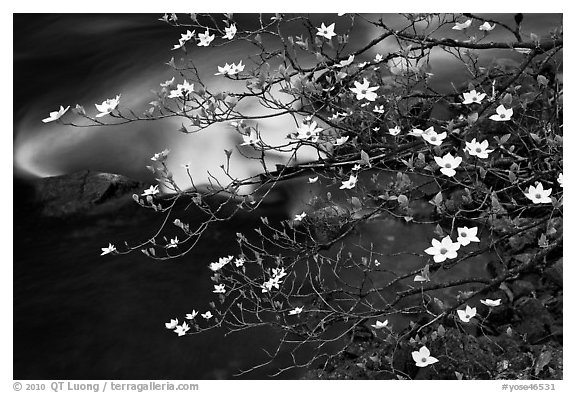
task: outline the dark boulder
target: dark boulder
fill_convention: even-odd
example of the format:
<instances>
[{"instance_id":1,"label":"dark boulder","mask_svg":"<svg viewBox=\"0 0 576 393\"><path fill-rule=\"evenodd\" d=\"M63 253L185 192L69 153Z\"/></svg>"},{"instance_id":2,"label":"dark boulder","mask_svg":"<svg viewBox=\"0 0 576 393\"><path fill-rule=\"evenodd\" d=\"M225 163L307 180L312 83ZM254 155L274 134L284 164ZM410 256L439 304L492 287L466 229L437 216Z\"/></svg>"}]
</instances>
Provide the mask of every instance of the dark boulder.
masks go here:
<instances>
[{"instance_id":1,"label":"dark boulder","mask_svg":"<svg viewBox=\"0 0 576 393\"><path fill-rule=\"evenodd\" d=\"M52 217L62 217L80 214L99 214L116 208L132 200L132 194L142 192L149 184L133 180L121 175L95 172L86 170L65 175L45 178L38 182L36 189L36 201L41 207L42 215Z\"/></svg>"}]
</instances>

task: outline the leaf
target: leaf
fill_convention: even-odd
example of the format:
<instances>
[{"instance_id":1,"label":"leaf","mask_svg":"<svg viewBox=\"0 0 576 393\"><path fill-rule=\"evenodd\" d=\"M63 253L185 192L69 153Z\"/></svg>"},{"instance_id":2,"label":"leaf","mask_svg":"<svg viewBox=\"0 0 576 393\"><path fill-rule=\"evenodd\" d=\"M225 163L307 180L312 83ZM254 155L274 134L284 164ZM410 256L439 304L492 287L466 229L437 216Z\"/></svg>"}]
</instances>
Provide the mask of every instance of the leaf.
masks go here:
<instances>
[{"instance_id":1,"label":"leaf","mask_svg":"<svg viewBox=\"0 0 576 393\"><path fill-rule=\"evenodd\" d=\"M436 298L433 299L433 300L436 305L439 309L439 310L443 312L447 310L447 308L445 304L440 299Z\"/></svg>"},{"instance_id":2,"label":"leaf","mask_svg":"<svg viewBox=\"0 0 576 393\"><path fill-rule=\"evenodd\" d=\"M432 200L431 203L436 206L440 206L443 200L443 197L441 192L438 192Z\"/></svg>"},{"instance_id":3,"label":"leaf","mask_svg":"<svg viewBox=\"0 0 576 393\"><path fill-rule=\"evenodd\" d=\"M535 374L538 375L542 370L550 361L552 359L552 355L551 351L546 350L546 351L541 352L536 363L535 370Z\"/></svg>"},{"instance_id":4,"label":"leaf","mask_svg":"<svg viewBox=\"0 0 576 393\"><path fill-rule=\"evenodd\" d=\"M428 282L430 281L429 270L429 265L427 264L423 269L421 272L423 274L419 275L416 275L414 279L415 282Z\"/></svg>"},{"instance_id":5,"label":"leaf","mask_svg":"<svg viewBox=\"0 0 576 393\"><path fill-rule=\"evenodd\" d=\"M409 199L404 195L402 194L397 197L398 204L399 203L402 207L408 206L409 202Z\"/></svg>"},{"instance_id":6,"label":"leaf","mask_svg":"<svg viewBox=\"0 0 576 393\"><path fill-rule=\"evenodd\" d=\"M169 62L165 63L169 66L173 68L176 68L175 61L174 62L174 57L172 57Z\"/></svg>"},{"instance_id":7,"label":"leaf","mask_svg":"<svg viewBox=\"0 0 576 393\"><path fill-rule=\"evenodd\" d=\"M360 199L357 197L355 196L351 198L351 203L355 210L357 210L357 211L362 209L362 205Z\"/></svg>"},{"instance_id":8,"label":"leaf","mask_svg":"<svg viewBox=\"0 0 576 393\"><path fill-rule=\"evenodd\" d=\"M544 233L539 237L538 242L538 246L541 248L546 248L550 245L549 244L548 240L545 234Z\"/></svg>"},{"instance_id":9,"label":"leaf","mask_svg":"<svg viewBox=\"0 0 576 393\"><path fill-rule=\"evenodd\" d=\"M363 164L369 166L367 167L371 167L370 159L368 154L363 150L362 150L360 154L361 158L359 161L360 164Z\"/></svg>"},{"instance_id":10,"label":"leaf","mask_svg":"<svg viewBox=\"0 0 576 393\"><path fill-rule=\"evenodd\" d=\"M86 113L84 107L78 104L76 104L76 107L74 109L76 112L77 113L81 115L86 115Z\"/></svg>"},{"instance_id":11,"label":"leaf","mask_svg":"<svg viewBox=\"0 0 576 393\"><path fill-rule=\"evenodd\" d=\"M480 173L480 177L481 179L485 179L487 172L487 170L486 169L482 167L478 167L479 173Z\"/></svg>"},{"instance_id":12,"label":"leaf","mask_svg":"<svg viewBox=\"0 0 576 393\"><path fill-rule=\"evenodd\" d=\"M491 198L491 204L493 212L494 213L499 214L503 214L507 213L507 212L501 204L496 193L492 191Z\"/></svg>"},{"instance_id":13,"label":"leaf","mask_svg":"<svg viewBox=\"0 0 576 393\"><path fill-rule=\"evenodd\" d=\"M537 77L537 81L539 85L544 87L549 85L549 79L542 75L538 75Z\"/></svg>"},{"instance_id":14,"label":"leaf","mask_svg":"<svg viewBox=\"0 0 576 393\"><path fill-rule=\"evenodd\" d=\"M478 119L478 114L479 113L475 112L469 115L468 114L467 121L469 125L471 125L475 123Z\"/></svg>"},{"instance_id":15,"label":"leaf","mask_svg":"<svg viewBox=\"0 0 576 393\"><path fill-rule=\"evenodd\" d=\"M445 335L446 331L442 324L441 323L437 329L438 334L441 338L442 337Z\"/></svg>"},{"instance_id":16,"label":"leaf","mask_svg":"<svg viewBox=\"0 0 576 393\"><path fill-rule=\"evenodd\" d=\"M405 164L408 168L409 169L414 169L413 163L413 159L411 158L409 158L408 161L407 161L403 159L401 159L401 162Z\"/></svg>"},{"instance_id":17,"label":"leaf","mask_svg":"<svg viewBox=\"0 0 576 393\"><path fill-rule=\"evenodd\" d=\"M440 224L436 224L438 225L435 228L434 233L438 235L440 237L444 237L445 235L445 234Z\"/></svg>"},{"instance_id":18,"label":"leaf","mask_svg":"<svg viewBox=\"0 0 576 393\"><path fill-rule=\"evenodd\" d=\"M512 102L512 95L510 93L506 93L506 94L501 101L501 103L510 106Z\"/></svg>"},{"instance_id":19,"label":"leaf","mask_svg":"<svg viewBox=\"0 0 576 393\"><path fill-rule=\"evenodd\" d=\"M463 378L463 374L456 371L455 370L455 375L457 379L458 380L462 380Z\"/></svg>"}]
</instances>

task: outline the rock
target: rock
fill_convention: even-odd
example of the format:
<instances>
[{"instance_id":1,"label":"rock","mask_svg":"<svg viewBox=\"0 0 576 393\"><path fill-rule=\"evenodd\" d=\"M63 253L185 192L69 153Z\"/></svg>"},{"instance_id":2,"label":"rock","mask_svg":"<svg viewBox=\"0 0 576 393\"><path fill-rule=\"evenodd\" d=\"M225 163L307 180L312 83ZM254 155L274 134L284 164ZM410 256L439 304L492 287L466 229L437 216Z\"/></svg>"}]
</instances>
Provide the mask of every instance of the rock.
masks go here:
<instances>
[{"instance_id":1,"label":"rock","mask_svg":"<svg viewBox=\"0 0 576 393\"><path fill-rule=\"evenodd\" d=\"M97 206L120 201L118 200L128 201L133 193L139 193L149 185L136 181L121 175L94 172L87 170L66 175L41 179L36 188L36 195L37 201L42 207L42 214L51 217L63 217L91 211Z\"/></svg>"},{"instance_id":2,"label":"rock","mask_svg":"<svg viewBox=\"0 0 576 393\"><path fill-rule=\"evenodd\" d=\"M337 204L333 204L318 209L309 214L309 219L315 240L321 243L327 243L335 239L348 229L351 219L351 212L346 208Z\"/></svg>"},{"instance_id":3,"label":"rock","mask_svg":"<svg viewBox=\"0 0 576 393\"><path fill-rule=\"evenodd\" d=\"M561 258L550 267L545 270L543 275L545 279L549 281L557 286L561 288L563 285L563 258Z\"/></svg>"},{"instance_id":4,"label":"rock","mask_svg":"<svg viewBox=\"0 0 576 393\"><path fill-rule=\"evenodd\" d=\"M553 319L540 300L534 298L524 297L519 299L514 303L520 320L514 327L515 331L522 335L525 335L528 342L531 343L535 343L550 335L550 327L553 323Z\"/></svg>"},{"instance_id":5,"label":"rock","mask_svg":"<svg viewBox=\"0 0 576 393\"><path fill-rule=\"evenodd\" d=\"M525 280L520 279L514 281L511 286L511 289L513 293L515 298L518 298L524 296L528 296L532 294L535 290L535 287L532 282Z\"/></svg>"}]
</instances>

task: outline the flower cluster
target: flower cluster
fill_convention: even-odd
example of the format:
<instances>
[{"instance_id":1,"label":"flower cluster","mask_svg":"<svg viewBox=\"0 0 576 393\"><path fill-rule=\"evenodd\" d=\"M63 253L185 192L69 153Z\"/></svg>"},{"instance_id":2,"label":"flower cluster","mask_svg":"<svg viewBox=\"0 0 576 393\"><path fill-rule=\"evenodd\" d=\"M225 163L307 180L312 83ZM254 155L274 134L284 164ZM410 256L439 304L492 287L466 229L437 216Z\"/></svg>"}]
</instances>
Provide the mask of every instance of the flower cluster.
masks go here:
<instances>
[{"instance_id":1,"label":"flower cluster","mask_svg":"<svg viewBox=\"0 0 576 393\"><path fill-rule=\"evenodd\" d=\"M220 257L218 262L214 262L210 263L209 267L212 271L216 271L215 272L219 270L230 262L231 262L234 257L233 256L230 256L226 257Z\"/></svg>"},{"instance_id":2,"label":"flower cluster","mask_svg":"<svg viewBox=\"0 0 576 393\"><path fill-rule=\"evenodd\" d=\"M279 290L279 286L282 282L281 279L287 275L284 268L273 268L272 271L272 277L262 285L262 293L265 293L270 291L274 288Z\"/></svg>"},{"instance_id":3,"label":"flower cluster","mask_svg":"<svg viewBox=\"0 0 576 393\"><path fill-rule=\"evenodd\" d=\"M183 336L187 333L186 332L190 330L190 326L185 322L184 321L181 325L177 324L179 323L177 318L175 319L171 319L170 322L165 323L165 327L170 330L172 330L179 336Z\"/></svg>"},{"instance_id":4,"label":"flower cluster","mask_svg":"<svg viewBox=\"0 0 576 393\"><path fill-rule=\"evenodd\" d=\"M243 71L245 67L246 66L242 64L242 60L240 60L240 61L237 65L233 62L230 66L227 62L224 67L218 66L217 65L218 71L215 75L227 75L231 76Z\"/></svg>"},{"instance_id":5,"label":"flower cluster","mask_svg":"<svg viewBox=\"0 0 576 393\"><path fill-rule=\"evenodd\" d=\"M184 80L182 84L177 84L177 85L176 89L170 91L169 95L167 96L170 98L185 98L190 95L194 92L194 84L192 84Z\"/></svg>"},{"instance_id":6,"label":"flower cluster","mask_svg":"<svg viewBox=\"0 0 576 393\"><path fill-rule=\"evenodd\" d=\"M424 250L427 254L431 255L436 263L444 262L447 259L453 259L457 257L457 252L461 246L466 246L473 242L478 242L480 241L477 235L478 228L476 227L471 228L465 227L458 227L458 237L456 242L453 242L449 236L444 237L441 242L436 239L432 239L432 246Z\"/></svg>"},{"instance_id":7,"label":"flower cluster","mask_svg":"<svg viewBox=\"0 0 576 393\"><path fill-rule=\"evenodd\" d=\"M153 157L151 157L151 159L152 161L163 162L166 160L170 152L169 148L164 150L158 153L155 153Z\"/></svg>"},{"instance_id":8,"label":"flower cluster","mask_svg":"<svg viewBox=\"0 0 576 393\"><path fill-rule=\"evenodd\" d=\"M171 49L174 50L179 49L183 47L186 43L194 37L195 31L190 32L188 29L187 32L183 34L181 34L181 38L179 39L179 43L174 45L175 46Z\"/></svg>"}]
</instances>

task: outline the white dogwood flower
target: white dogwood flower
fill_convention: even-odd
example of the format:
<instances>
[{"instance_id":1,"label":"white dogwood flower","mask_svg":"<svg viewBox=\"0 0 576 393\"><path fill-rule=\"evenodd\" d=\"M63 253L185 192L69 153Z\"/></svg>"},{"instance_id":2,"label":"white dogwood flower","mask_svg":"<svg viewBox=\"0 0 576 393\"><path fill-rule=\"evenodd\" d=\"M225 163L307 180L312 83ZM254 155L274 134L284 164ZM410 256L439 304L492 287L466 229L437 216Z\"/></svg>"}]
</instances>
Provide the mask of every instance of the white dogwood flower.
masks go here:
<instances>
[{"instance_id":1,"label":"white dogwood flower","mask_svg":"<svg viewBox=\"0 0 576 393\"><path fill-rule=\"evenodd\" d=\"M488 158L488 154L494 151L493 149L488 149L489 144L487 140L485 140L480 143L476 141L476 137L470 142L465 142L466 146L466 150L468 151L471 156L476 156L479 158L484 159Z\"/></svg>"},{"instance_id":2,"label":"white dogwood flower","mask_svg":"<svg viewBox=\"0 0 576 393\"><path fill-rule=\"evenodd\" d=\"M170 322L165 323L165 326L166 328L171 330L176 328L177 325L178 327L178 320L177 318L175 319L171 319Z\"/></svg>"},{"instance_id":3,"label":"white dogwood flower","mask_svg":"<svg viewBox=\"0 0 576 393\"><path fill-rule=\"evenodd\" d=\"M336 67L341 68L345 67L351 64L352 64L353 61L355 57L354 55L350 55L348 58L348 59L340 61L339 63L335 65Z\"/></svg>"},{"instance_id":4,"label":"white dogwood flower","mask_svg":"<svg viewBox=\"0 0 576 393\"><path fill-rule=\"evenodd\" d=\"M467 105L470 104L476 103L480 104L482 100L486 97L486 93L480 93L475 90L471 90L470 92L464 92L463 94L464 100L462 103Z\"/></svg>"},{"instance_id":5,"label":"white dogwood flower","mask_svg":"<svg viewBox=\"0 0 576 393\"><path fill-rule=\"evenodd\" d=\"M483 299L485 300L480 300L481 303L489 307L496 307L500 305L501 303L501 299L491 300L493 299Z\"/></svg>"},{"instance_id":6,"label":"white dogwood flower","mask_svg":"<svg viewBox=\"0 0 576 393\"><path fill-rule=\"evenodd\" d=\"M513 110L512 108L508 109L503 106L504 105L499 105L496 110L496 114L491 115L489 119L496 121L506 121L510 120L513 114Z\"/></svg>"},{"instance_id":7,"label":"white dogwood flower","mask_svg":"<svg viewBox=\"0 0 576 393\"><path fill-rule=\"evenodd\" d=\"M417 367L425 367L434 363L438 362L438 359L434 358L435 357L430 356L430 352L426 346L422 346L419 351L413 351L412 354L413 359L415 362Z\"/></svg>"},{"instance_id":8,"label":"white dogwood flower","mask_svg":"<svg viewBox=\"0 0 576 393\"><path fill-rule=\"evenodd\" d=\"M294 220L295 221L301 221L307 216L306 212L304 212L300 214L296 214Z\"/></svg>"},{"instance_id":9,"label":"white dogwood flower","mask_svg":"<svg viewBox=\"0 0 576 393\"><path fill-rule=\"evenodd\" d=\"M375 101L378 96L374 91L378 90L379 86L375 86L371 87L368 80L364 78L362 83L354 81L354 88L350 88L351 91L356 94L356 99L359 100L365 99L369 101Z\"/></svg>"},{"instance_id":10,"label":"white dogwood flower","mask_svg":"<svg viewBox=\"0 0 576 393\"><path fill-rule=\"evenodd\" d=\"M288 314L291 315L296 315L300 314L303 310L303 307L296 307L292 310L290 310Z\"/></svg>"},{"instance_id":11,"label":"white dogwood flower","mask_svg":"<svg viewBox=\"0 0 576 393\"><path fill-rule=\"evenodd\" d=\"M319 138L319 133L324 129L317 127L317 123L314 121L310 123L304 123L299 127L297 129L296 139L305 140L309 140L315 143Z\"/></svg>"},{"instance_id":12,"label":"white dogwood flower","mask_svg":"<svg viewBox=\"0 0 576 393\"><path fill-rule=\"evenodd\" d=\"M478 228L476 227L471 228L465 227L458 227L458 236L457 240L460 245L462 246L466 246L468 245L472 242L480 242L479 238L477 236Z\"/></svg>"},{"instance_id":13,"label":"white dogwood flower","mask_svg":"<svg viewBox=\"0 0 576 393\"><path fill-rule=\"evenodd\" d=\"M490 25L490 23L486 21L480 27L479 25L479 30L484 31L489 31L493 30L496 26L496 24Z\"/></svg>"},{"instance_id":14,"label":"white dogwood flower","mask_svg":"<svg viewBox=\"0 0 576 393\"><path fill-rule=\"evenodd\" d=\"M190 331L190 329L189 325L185 322L184 322L180 325L176 326L174 332L178 334L178 336L184 336L189 329Z\"/></svg>"},{"instance_id":15,"label":"white dogwood flower","mask_svg":"<svg viewBox=\"0 0 576 393\"><path fill-rule=\"evenodd\" d=\"M237 32L237 28L235 24L233 24L229 27L225 27L225 35L222 37L230 40L232 40Z\"/></svg>"},{"instance_id":16,"label":"white dogwood flower","mask_svg":"<svg viewBox=\"0 0 576 393\"><path fill-rule=\"evenodd\" d=\"M455 169L459 166L462 161L462 158L458 156L454 157L449 153L441 157L434 156L434 159L440 167L440 171L445 175L449 177L453 177L456 173Z\"/></svg>"},{"instance_id":17,"label":"white dogwood flower","mask_svg":"<svg viewBox=\"0 0 576 393\"><path fill-rule=\"evenodd\" d=\"M170 243L167 246L167 248L175 248L177 247L179 243L179 240L176 235L176 237L172 239L170 239Z\"/></svg>"},{"instance_id":18,"label":"white dogwood flower","mask_svg":"<svg viewBox=\"0 0 576 393\"><path fill-rule=\"evenodd\" d=\"M109 243L108 247L102 248L101 247L102 253L101 252L100 256L106 255L112 253L116 251L116 247L113 244Z\"/></svg>"},{"instance_id":19,"label":"white dogwood flower","mask_svg":"<svg viewBox=\"0 0 576 393\"><path fill-rule=\"evenodd\" d=\"M545 190L540 182L536 182L536 187L531 185L525 195L528 198L535 204L548 203L552 202L550 196L552 189Z\"/></svg>"},{"instance_id":20,"label":"white dogwood flower","mask_svg":"<svg viewBox=\"0 0 576 393\"><path fill-rule=\"evenodd\" d=\"M385 328L388 324L388 320L386 320L383 322L376 320L375 324L371 325L374 329L379 330Z\"/></svg>"},{"instance_id":21,"label":"white dogwood flower","mask_svg":"<svg viewBox=\"0 0 576 393\"><path fill-rule=\"evenodd\" d=\"M465 310L457 310L457 313L462 322L468 323L476 314L476 307L471 308L467 305Z\"/></svg>"},{"instance_id":22,"label":"white dogwood flower","mask_svg":"<svg viewBox=\"0 0 576 393\"><path fill-rule=\"evenodd\" d=\"M96 117L101 117L109 114L118 106L120 97L122 95L118 94L115 98L111 99L108 99L102 102L102 104L95 104L96 108L100 113L97 114Z\"/></svg>"},{"instance_id":23,"label":"white dogwood flower","mask_svg":"<svg viewBox=\"0 0 576 393\"><path fill-rule=\"evenodd\" d=\"M447 134L446 132L443 132L439 134L431 127L432 129L429 132L428 130L422 134L422 138L429 143L436 146L440 146L445 138L446 138Z\"/></svg>"},{"instance_id":24,"label":"white dogwood flower","mask_svg":"<svg viewBox=\"0 0 576 393\"><path fill-rule=\"evenodd\" d=\"M194 91L194 84L189 83L188 81L184 80L182 84L177 84L177 86L175 90L171 90L169 95L167 96L170 98L181 98L189 95L193 93Z\"/></svg>"},{"instance_id":25,"label":"white dogwood flower","mask_svg":"<svg viewBox=\"0 0 576 393\"><path fill-rule=\"evenodd\" d=\"M200 315L205 319L208 320L214 316L212 315L211 311L208 311Z\"/></svg>"},{"instance_id":26,"label":"white dogwood flower","mask_svg":"<svg viewBox=\"0 0 576 393\"><path fill-rule=\"evenodd\" d=\"M42 122L46 123L58 120L59 119L69 110L70 106L66 107L68 108L63 108L63 106L60 106L60 110L51 112L50 113L48 118L42 119Z\"/></svg>"},{"instance_id":27,"label":"white dogwood flower","mask_svg":"<svg viewBox=\"0 0 576 393\"><path fill-rule=\"evenodd\" d=\"M427 248L425 251L427 254L432 255L435 262L440 263L448 259L453 259L457 257L457 253L456 251L460 248L460 244L457 242L453 242L449 236L445 236L440 242L436 239L432 239L432 247Z\"/></svg>"},{"instance_id":28,"label":"white dogwood flower","mask_svg":"<svg viewBox=\"0 0 576 393\"><path fill-rule=\"evenodd\" d=\"M214 34L212 35L211 36L208 29L206 29L205 33L199 33L198 36L199 41L196 46L209 46L210 43L214 40L215 36Z\"/></svg>"},{"instance_id":29,"label":"white dogwood flower","mask_svg":"<svg viewBox=\"0 0 576 393\"><path fill-rule=\"evenodd\" d=\"M342 186L341 184L340 189L351 189L355 187L356 185L357 180L357 176L353 174L352 174L348 180L344 181L342 181Z\"/></svg>"},{"instance_id":30,"label":"white dogwood flower","mask_svg":"<svg viewBox=\"0 0 576 393\"><path fill-rule=\"evenodd\" d=\"M153 196L160 193L159 192L158 185L152 185L141 194L143 196L149 196L147 195Z\"/></svg>"},{"instance_id":31,"label":"white dogwood flower","mask_svg":"<svg viewBox=\"0 0 576 393\"><path fill-rule=\"evenodd\" d=\"M337 35L334 32L335 27L335 23L333 23L327 27L323 22L321 26L321 27L316 29L319 31L316 34L316 35L324 37L330 40L333 37Z\"/></svg>"},{"instance_id":32,"label":"white dogwood flower","mask_svg":"<svg viewBox=\"0 0 576 393\"><path fill-rule=\"evenodd\" d=\"M466 29L471 26L472 22L469 18L468 20L462 23L460 23L456 22L452 29L457 30L462 30Z\"/></svg>"}]
</instances>

